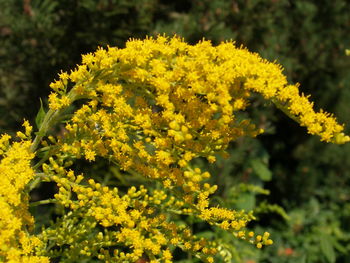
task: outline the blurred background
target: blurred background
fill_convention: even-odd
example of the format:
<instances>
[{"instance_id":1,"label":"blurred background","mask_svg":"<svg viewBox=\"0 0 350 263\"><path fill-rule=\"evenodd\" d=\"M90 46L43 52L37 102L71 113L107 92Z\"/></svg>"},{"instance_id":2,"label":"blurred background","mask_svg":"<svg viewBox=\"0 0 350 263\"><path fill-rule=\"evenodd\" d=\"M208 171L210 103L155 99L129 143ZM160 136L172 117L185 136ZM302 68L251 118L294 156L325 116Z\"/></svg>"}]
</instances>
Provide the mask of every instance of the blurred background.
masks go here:
<instances>
[{"instance_id":1,"label":"blurred background","mask_svg":"<svg viewBox=\"0 0 350 263\"><path fill-rule=\"evenodd\" d=\"M123 48L128 38L143 38L147 35L176 34L193 44L205 37L215 44L231 39L266 58L282 65L290 83L300 83L302 92L311 96L316 108L333 112L341 123L347 124L346 131L350 132L350 57L345 56L345 49L350 47L350 0L174 0L0 0L0 133L15 133L20 127L24 117L33 123L40 106L40 98L45 102L50 91L49 85L61 70L68 71L81 61L81 54L95 51L98 46L117 46ZM214 183L220 185L215 201L225 206L237 209L254 210L258 221L249 227L258 231L269 230L275 242L273 246L259 250L234 238L229 234L195 225L199 234L217 240L221 245L221 253L226 255L227 262L237 262L254 263L259 262L294 263L313 262L350 262L350 145L332 145L320 142L318 138L309 136L304 129L276 109L259 98L254 98L252 102L254 108L248 113L258 126L267 131L256 139L243 139L232 144L229 149L230 159L220 159L214 168L199 160L198 165L212 171ZM178 262L196 262L178 255Z\"/></svg>"}]
</instances>

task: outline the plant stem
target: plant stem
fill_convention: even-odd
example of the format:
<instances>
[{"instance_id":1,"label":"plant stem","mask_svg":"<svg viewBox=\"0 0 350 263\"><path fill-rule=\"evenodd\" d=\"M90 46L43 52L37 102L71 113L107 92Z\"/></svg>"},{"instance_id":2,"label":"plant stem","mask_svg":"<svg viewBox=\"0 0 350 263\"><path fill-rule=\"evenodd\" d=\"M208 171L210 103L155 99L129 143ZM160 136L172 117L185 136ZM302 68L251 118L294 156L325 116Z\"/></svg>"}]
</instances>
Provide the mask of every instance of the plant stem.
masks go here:
<instances>
[{"instance_id":1,"label":"plant stem","mask_svg":"<svg viewBox=\"0 0 350 263\"><path fill-rule=\"evenodd\" d=\"M46 136L48 130L52 127L53 127L59 118L58 118L63 111L67 107L57 110L50 109L46 114L41 125L40 126L39 130L37 133L36 137L35 137L30 149L33 153L36 151L39 144L44 136ZM75 90L73 89L69 91L67 95L71 102L72 103L78 98L77 94L73 91Z\"/></svg>"},{"instance_id":2,"label":"plant stem","mask_svg":"<svg viewBox=\"0 0 350 263\"><path fill-rule=\"evenodd\" d=\"M35 152L41 140L46 134L49 128L54 122L55 117L58 115L59 111L60 110L54 110L50 109L46 114L38 132L31 146L30 150L33 152Z\"/></svg>"},{"instance_id":3,"label":"plant stem","mask_svg":"<svg viewBox=\"0 0 350 263\"><path fill-rule=\"evenodd\" d=\"M42 200L35 202L30 203L29 206L32 207L33 207L46 204L55 203L58 201L55 199L48 199L46 200Z\"/></svg>"}]
</instances>

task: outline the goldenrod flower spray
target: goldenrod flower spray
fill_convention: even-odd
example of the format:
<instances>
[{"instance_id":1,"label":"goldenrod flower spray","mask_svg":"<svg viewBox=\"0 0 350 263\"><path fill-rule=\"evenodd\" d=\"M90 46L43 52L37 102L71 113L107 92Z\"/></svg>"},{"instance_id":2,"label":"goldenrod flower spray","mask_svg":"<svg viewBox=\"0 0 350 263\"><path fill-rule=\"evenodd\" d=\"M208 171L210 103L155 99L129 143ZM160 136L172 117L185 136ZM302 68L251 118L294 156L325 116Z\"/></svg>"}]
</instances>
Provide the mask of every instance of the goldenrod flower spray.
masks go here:
<instances>
[{"instance_id":1,"label":"goldenrod flower spray","mask_svg":"<svg viewBox=\"0 0 350 263\"><path fill-rule=\"evenodd\" d=\"M124 49L109 47L83 56L81 65L69 73L63 72L59 74L59 79L51 84L52 92L49 97L49 111L39 118L39 128L33 141L31 127L28 122L24 122L25 132L18 132L18 140L11 143L8 135L2 135L0 142L1 155L0 212L0 260L7 262L49 262L51 258L57 258L65 262L78 262L85 258L96 258L104 262L134 262L145 256L152 262L173 262L172 249L177 247L207 262L213 262L218 250L218 244L204 238L197 237L187 225L178 225L172 219L172 215L192 216L209 224L223 229L259 248L273 243L268 233L257 234L246 229L246 225L255 218L251 212L237 211L210 205L210 197L218 187L208 183L208 178L213 175L194 166L192 161L198 158L206 158L209 163L215 163L217 155L224 155L229 143L245 136L254 137L264 132L253 124L249 119L239 120L236 115L250 106L249 99L253 93L261 94L263 98L273 103L290 117L305 127L310 134L320 136L322 141L341 144L350 140L333 116L323 111L315 112L307 96L299 93L298 85L289 85L279 65L267 61L243 48L236 47L233 42L225 42L215 47L206 39L193 46L178 37L159 36L142 40L131 39ZM161 185L157 189L144 186L131 186L127 190L94 180L90 174L77 174L72 168L75 161L81 158L93 163L98 158L105 158L118 167L121 176L136 175L150 183ZM35 235L31 232L35 222L28 210L28 205L38 205L51 203L64 208L65 213L59 220ZM41 182L53 182L57 184L58 191L53 198L29 204L29 192ZM50 129L59 123L64 118L64 132L56 136L48 134ZM64 115L73 105L78 108L68 118Z\"/></svg>"}]
</instances>

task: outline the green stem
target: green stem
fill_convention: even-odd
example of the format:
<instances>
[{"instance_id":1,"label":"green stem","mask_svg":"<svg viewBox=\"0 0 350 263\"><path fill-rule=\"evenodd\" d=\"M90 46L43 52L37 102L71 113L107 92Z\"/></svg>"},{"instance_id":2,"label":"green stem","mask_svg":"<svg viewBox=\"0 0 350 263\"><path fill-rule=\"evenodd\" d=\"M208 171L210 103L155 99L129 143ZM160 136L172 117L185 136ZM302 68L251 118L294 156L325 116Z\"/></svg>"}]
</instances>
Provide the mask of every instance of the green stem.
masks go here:
<instances>
[{"instance_id":1,"label":"green stem","mask_svg":"<svg viewBox=\"0 0 350 263\"><path fill-rule=\"evenodd\" d=\"M33 166L33 169L36 169L42 165L45 161L49 159L49 154L48 154L37 163Z\"/></svg>"},{"instance_id":2,"label":"green stem","mask_svg":"<svg viewBox=\"0 0 350 263\"><path fill-rule=\"evenodd\" d=\"M295 122L300 123L300 121L298 117L291 114L286 107L287 106L285 106L280 102L276 99L272 99L272 101L276 106L279 109L290 118L294 120Z\"/></svg>"},{"instance_id":3,"label":"green stem","mask_svg":"<svg viewBox=\"0 0 350 263\"><path fill-rule=\"evenodd\" d=\"M36 137L35 137L30 149L33 152L35 152L42 139L47 133L50 128L54 126L59 119L60 114L64 111L66 107L58 110L54 110L50 109L46 114L42 123L40 126L39 130L37 133ZM71 102L72 104L78 97L76 93L75 95L74 89L71 89L67 95Z\"/></svg>"},{"instance_id":4,"label":"green stem","mask_svg":"<svg viewBox=\"0 0 350 263\"><path fill-rule=\"evenodd\" d=\"M28 188L28 192L32 191L41 181L41 178L40 177L36 177L33 181L29 183Z\"/></svg>"},{"instance_id":5,"label":"green stem","mask_svg":"<svg viewBox=\"0 0 350 263\"><path fill-rule=\"evenodd\" d=\"M36 178L27 185L28 192L32 191L42 180L42 179L46 178L50 178L49 176L43 173L36 173Z\"/></svg>"},{"instance_id":6,"label":"green stem","mask_svg":"<svg viewBox=\"0 0 350 263\"><path fill-rule=\"evenodd\" d=\"M50 109L46 114L37 134L31 146L30 150L33 152L35 152L41 140L46 134L48 130L54 123L55 117L57 117L60 111L61 110L54 110Z\"/></svg>"},{"instance_id":7,"label":"green stem","mask_svg":"<svg viewBox=\"0 0 350 263\"><path fill-rule=\"evenodd\" d=\"M42 157L34 166L33 164L33 169L35 170L39 167L52 156L54 151L59 148L57 147L59 146L50 146L41 148L36 152L40 151L44 152L44 157Z\"/></svg>"},{"instance_id":8,"label":"green stem","mask_svg":"<svg viewBox=\"0 0 350 263\"><path fill-rule=\"evenodd\" d=\"M29 206L32 207L33 207L46 204L55 203L58 201L55 199L48 199L46 200L42 200L35 202L30 203Z\"/></svg>"}]
</instances>

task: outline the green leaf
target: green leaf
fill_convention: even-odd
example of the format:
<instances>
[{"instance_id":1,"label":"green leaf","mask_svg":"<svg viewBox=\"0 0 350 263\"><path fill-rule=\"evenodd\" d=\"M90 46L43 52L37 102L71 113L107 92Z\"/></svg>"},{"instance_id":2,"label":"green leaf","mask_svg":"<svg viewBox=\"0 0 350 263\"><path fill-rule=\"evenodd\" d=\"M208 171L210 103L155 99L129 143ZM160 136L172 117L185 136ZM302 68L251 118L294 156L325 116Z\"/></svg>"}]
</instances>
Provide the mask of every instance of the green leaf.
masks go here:
<instances>
[{"instance_id":1,"label":"green leaf","mask_svg":"<svg viewBox=\"0 0 350 263\"><path fill-rule=\"evenodd\" d=\"M207 239L211 239L214 238L215 233L211 231L205 231L197 233L198 238L199 237L202 237Z\"/></svg>"},{"instance_id":2,"label":"green leaf","mask_svg":"<svg viewBox=\"0 0 350 263\"><path fill-rule=\"evenodd\" d=\"M237 206L237 208L242 210L243 208L245 211L249 211L254 209L256 204L256 199L254 194L250 193L243 193L239 195L236 206Z\"/></svg>"},{"instance_id":3,"label":"green leaf","mask_svg":"<svg viewBox=\"0 0 350 263\"><path fill-rule=\"evenodd\" d=\"M255 172L258 177L264 181L270 181L272 177L272 173L271 172L268 168L267 164L263 163L262 160L258 159L253 159L250 163L253 170Z\"/></svg>"},{"instance_id":4,"label":"green leaf","mask_svg":"<svg viewBox=\"0 0 350 263\"><path fill-rule=\"evenodd\" d=\"M40 98L40 102L41 106L38 113L37 114L35 120L36 125L39 130L46 114L45 110L44 110L42 101Z\"/></svg>"},{"instance_id":5,"label":"green leaf","mask_svg":"<svg viewBox=\"0 0 350 263\"><path fill-rule=\"evenodd\" d=\"M299 263L306 263L306 256L304 255L299 259Z\"/></svg>"},{"instance_id":6,"label":"green leaf","mask_svg":"<svg viewBox=\"0 0 350 263\"><path fill-rule=\"evenodd\" d=\"M320 245L322 253L324 254L328 262L333 263L334 263L336 258L333 244L332 243L332 237L329 235L325 234L321 234L320 237Z\"/></svg>"}]
</instances>

